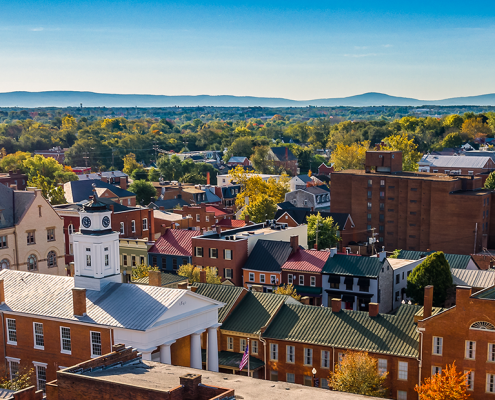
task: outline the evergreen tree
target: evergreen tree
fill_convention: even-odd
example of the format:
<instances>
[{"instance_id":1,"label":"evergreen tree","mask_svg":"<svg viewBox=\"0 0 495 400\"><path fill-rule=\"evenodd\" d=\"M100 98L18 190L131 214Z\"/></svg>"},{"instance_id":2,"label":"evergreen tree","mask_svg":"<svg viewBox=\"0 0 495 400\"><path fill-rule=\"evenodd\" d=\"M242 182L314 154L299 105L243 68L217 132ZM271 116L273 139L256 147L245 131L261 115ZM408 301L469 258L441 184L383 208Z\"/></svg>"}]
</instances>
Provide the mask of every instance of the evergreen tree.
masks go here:
<instances>
[{"instance_id":1,"label":"evergreen tree","mask_svg":"<svg viewBox=\"0 0 495 400\"><path fill-rule=\"evenodd\" d=\"M495 172L491 172L487 178L484 186L486 189L495 190Z\"/></svg>"}]
</instances>

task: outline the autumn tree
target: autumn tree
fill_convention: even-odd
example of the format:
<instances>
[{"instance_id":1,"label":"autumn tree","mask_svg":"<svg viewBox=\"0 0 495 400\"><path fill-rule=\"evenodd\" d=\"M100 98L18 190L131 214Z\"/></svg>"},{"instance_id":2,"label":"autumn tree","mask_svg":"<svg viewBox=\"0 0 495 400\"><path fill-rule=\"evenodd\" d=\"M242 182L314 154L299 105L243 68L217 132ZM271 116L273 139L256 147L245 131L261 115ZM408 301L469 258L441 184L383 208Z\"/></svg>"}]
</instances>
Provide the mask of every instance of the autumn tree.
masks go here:
<instances>
[{"instance_id":1,"label":"autumn tree","mask_svg":"<svg viewBox=\"0 0 495 400\"><path fill-rule=\"evenodd\" d=\"M178 275L183 276L187 278L190 284L197 282L200 282L200 274L201 268L195 266L191 264L185 264L180 267L178 271ZM218 275L218 270L214 267L205 267L206 275L206 283L213 284L221 284L221 279Z\"/></svg>"},{"instance_id":2,"label":"autumn tree","mask_svg":"<svg viewBox=\"0 0 495 400\"><path fill-rule=\"evenodd\" d=\"M378 360L370 355L366 352L356 352L346 351L340 363L335 365L335 372L330 374L329 384L334 390L363 395L385 398L387 394L387 390L384 385L388 372L380 373L378 369Z\"/></svg>"},{"instance_id":3,"label":"autumn tree","mask_svg":"<svg viewBox=\"0 0 495 400\"><path fill-rule=\"evenodd\" d=\"M33 157L29 157L23 161L23 164L29 179L33 179L40 175L46 180L49 185L53 185L55 186L60 183L66 183L66 182L78 180L78 178L76 174L70 170L65 169L63 165L51 157L44 157L40 155L36 155Z\"/></svg>"},{"instance_id":4,"label":"autumn tree","mask_svg":"<svg viewBox=\"0 0 495 400\"><path fill-rule=\"evenodd\" d=\"M495 190L495 172L491 172L487 178L484 185L484 188L492 190Z\"/></svg>"},{"instance_id":5,"label":"autumn tree","mask_svg":"<svg viewBox=\"0 0 495 400\"><path fill-rule=\"evenodd\" d=\"M443 125L447 128L453 129L460 130L464 121L464 120L461 116L457 114L453 114L446 117L443 121Z\"/></svg>"},{"instance_id":6,"label":"autumn tree","mask_svg":"<svg viewBox=\"0 0 495 400\"><path fill-rule=\"evenodd\" d=\"M27 388L31 386L34 378L35 378L34 369L29 369L25 367L21 367L18 373L10 380L10 374L7 370L3 370L0 376L0 388L15 391L19 391Z\"/></svg>"},{"instance_id":7,"label":"autumn tree","mask_svg":"<svg viewBox=\"0 0 495 400\"><path fill-rule=\"evenodd\" d=\"M471 396L467 393L468 388L467 379L470 371L464 373L456 371L455 360L452 365L448 365L441 372L434 375L430 378L426 378L424 382L420 385L415 385L415 390L418 394L420 400L465 400Z\"/></svg>"},{"instance_id":8,"label":"autumn tree","mask_svg":"<svg viewBox=\"0 0 495 400\"><path fill-rule=\"evenodd\" d=\"M268 219L273 219L277 210L277 205L267 194L262 194L258 196L246 206L240 216L242 220L248 214L250 218L253 222L260 223L265 221Z\"/></svg>"},{"instance_id":9,"label":"autumn tree","mask_svg":"<svg viewBox=\"0 0 495 400\"><path fill-rule=\"evenodd\" d=\"M142 279L140 278L148 277L150 271L159 271L158 267L156 266L150 266L146 264L140 264L132 268L132 272L131 274L132 280Z\"/></svg>"},{"instance_id":10,"label":"autumn tree","mask_svg":"<svg viewBox=\"0 0 495 400\"><path fill-rule=\"evenodd\" d=\"M49 183L45 176L41 175L38 172L38 175L27 182L28 187L35 187L41 190L43 197L49 201L51 205L66 204L65 193L63 186L59 185L55 186L53 183Z\"/></svg>"},{"instance_id":11,"label":"autumn tree","mask_svg":"<svg viewBox=\"0 0 495 400\"><path fill-rule=\"evenodd\" d=\"M366 151L368 151L370 146L370 141L365 141L361 143L354 143L350 145L347 145L340 143L337 144L335 149L332 153L330 158L330 162L334 163L334 167L335 171L345 170L350 169L364 169L365 160L366 156Z\"/></svg>"},{"instance_id":12,"label":"autumn tree","mask_svg":"<svg viewBox=\"0 0 495 400\"><path fill-rule=\"evenodd\" d=\"M471 140L475 138L477 134L481 133L489 136L493 136L492 130L491 130L490 126L483 122L482 118L470 118L465 121L462 125L461 131L463 136L465 140Z\"/></svg>"},{"instance_id":13,"label":"autumn tree","mask_svg":"<svg viewBox=\"0 0 495 400\"><path fill-rule=\"evenodd\" d=\"M136 160L136 155L133 153L128 153L123 159L124 165L123 172L128 175L131 175L133 171L137 169L141 166Z\"/></svg>"},{"instance_id":14,"label":"autumn tree","mask_svg":"<svg viewBox=\"0 0 495 400\"><path fill-rule=\"evenodd\" d=\"M31 157L31 153L19 151L12 154L8 154L4 155L0 161L0 168L3 172L7 172L11 170L15 172L18 168L21 172L26 173L28 168L24 166L24 161Z\"/></svg>"},{"instance_id":15,"label":"autumn tree","mask_svg":"<svg viewBox=\"0 0 495 400\"><path fill-rule=\"evenodd\" d=\"M293 284L289 284L287 285L285 284L278 287L277 288L274 293L279 294L292 296L291 297L298 301L301 299L301 295L298 295L295 288L294 288Z\"/></svg>"},{"instance_id":16,"label":"autumn tree","mask_svg":"<svg viewBox=\"0 0 495 400\"><path fill-rule=\"evenodd\" d=\"M442 144L443 148L454 148L459 147L461 146L463 141L462 140L461 135L457 132L453 132L449 134L443 139Z\"/></svg>"},{"instance_id":17,"label":"autumn tree","mask_svg":"<svg viewBox=\"0 0 495 400\"><path fill-rule=\"evenodd\" d=\"M402 134L392 135L384 139L385 144L382 148L382 150L391 151L402 151L402 167L404 171L418 171L419 167L418 163L421 159L421 153L417 151L417 145L415 144L413 139L409 139L407 133L403 132Z\"/></svg>"},{"instance_id":18,"label":"autumn tree","mask_svg":"<svg viewBox=\"0 0 495 400\"><path fill-rule=\"evenodd\" d=\"M338 235L339 226L334 222L332 217L323 218L319 212L315 215L311 215L307 217L308 246L309 248L313 248L316 243L316 239L318 236L317 250L334 247L340 239Z\"/></svg>"},{"instance_id":19,"label":"autumn tree","mask_svg":"<svg viewBox=\"0 0 495 400\"><path fill-rule=\"evenodd\" d=\"M443 252L437 252L428 255L424 261L415 267L411 273L407 278L407 294L413 301L422 305L424 302L424 288L429 285L434 285L433 298L433 306L442 307L446 299L448 290L452 287L453 282L449 264Z\"/></svg>"}]
</instances>

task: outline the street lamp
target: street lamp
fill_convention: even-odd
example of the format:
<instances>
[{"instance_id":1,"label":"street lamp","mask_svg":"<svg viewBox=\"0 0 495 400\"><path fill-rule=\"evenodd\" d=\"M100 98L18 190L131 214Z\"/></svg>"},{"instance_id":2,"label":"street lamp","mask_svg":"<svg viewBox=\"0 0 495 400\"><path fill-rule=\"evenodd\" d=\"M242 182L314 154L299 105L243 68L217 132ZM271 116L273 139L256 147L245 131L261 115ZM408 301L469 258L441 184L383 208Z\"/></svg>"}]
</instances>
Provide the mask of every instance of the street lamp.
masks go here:
<instances>
[{"instance_id":1,"label":"street lamp","mask_svg":"<svg viewBox=\"0 0 495 400\"><path fill-rule=\"evenodd\" d=\"M317 372L316 368L314 368L312 369L313 379L313 387L315 387L315 381L316 383L315 378L316 380L315 376Z\"/></svg>"}]
</instances>

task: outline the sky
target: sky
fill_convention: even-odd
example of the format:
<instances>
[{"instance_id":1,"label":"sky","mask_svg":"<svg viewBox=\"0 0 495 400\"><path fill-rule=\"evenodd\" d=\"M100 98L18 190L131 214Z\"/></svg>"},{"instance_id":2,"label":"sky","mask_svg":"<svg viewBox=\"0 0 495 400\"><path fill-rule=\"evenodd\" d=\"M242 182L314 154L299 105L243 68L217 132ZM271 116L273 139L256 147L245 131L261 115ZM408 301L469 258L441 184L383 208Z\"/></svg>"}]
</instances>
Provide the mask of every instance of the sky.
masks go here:
<instances>
[{"instance_id":1,"label":"sky","mask_svg":"<svg viewBox=\"0 0 495 400\"><path fill-rule=\"evenodd\" d=\"M372 92L430 100L452 97L495 93L495 8L486 1L418 1L414 2L382 1L273 1L269 0L205 1L183 0L179 2L123 0L74 1L68 0L18 1L0 0L0 92L21 91L74 90L107 93L180 95L224 95L278 97L302 100L341 97Z\"/></svg>"}]
</instances>

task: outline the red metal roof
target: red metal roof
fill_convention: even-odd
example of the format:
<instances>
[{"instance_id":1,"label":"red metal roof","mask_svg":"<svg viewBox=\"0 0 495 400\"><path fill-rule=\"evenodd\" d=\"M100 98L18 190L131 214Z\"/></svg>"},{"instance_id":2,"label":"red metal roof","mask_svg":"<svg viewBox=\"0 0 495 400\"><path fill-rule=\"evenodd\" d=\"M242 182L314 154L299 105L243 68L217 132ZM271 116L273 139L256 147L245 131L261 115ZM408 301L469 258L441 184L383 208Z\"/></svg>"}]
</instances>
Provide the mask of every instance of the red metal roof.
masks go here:
<instances>
[{"instance_id":1,"label":"red metal roof","mask_svg":"<svg viewBox=\"0 0 495 400\"><path fill-rule=\"evenodd\" d=\"M218 216L227 215L226 211L225 213L224 211L212 206L206 206L206 211L209 212L214 212L216 217Z\"/></svg>"},{"instance_id":2,"label":"red metal roof","mask_svg":"<svg viewBox=\"0 0 495 400\"><path fill-rule=\"evenodd\" d=\"M245 220L240 220L226 219L222 219L224 220L220 220L216 225L218 226L225 227L230 227L237 228L246 226L246 224Z\"/></svg>"},{"instance_id":3,"label":"red metal roof","mask_svg":"<svg viewBox=\"0 0 495 400\"><path fill-rule=\"evenodd\" d=\"M282 270L289 270L321 273L322 270L327 260L330 256L330 252L326 251L322 251L310 250L299 249L296 253L291 255L285 264L282 265Z\"/></svg>"},{"instance_id":4,"label":"red metal roof","mask_svg":"<svg viewBox=\"0 0 495 400\"><path fill-rule=\"evenodd\" d=\"M155 253L171 255L177 255L192 256L192 238L200 235L202 232L195 230L188 230L168 229L155 243L149 250L149 253Z\"/></svg>"}]
</instances>

